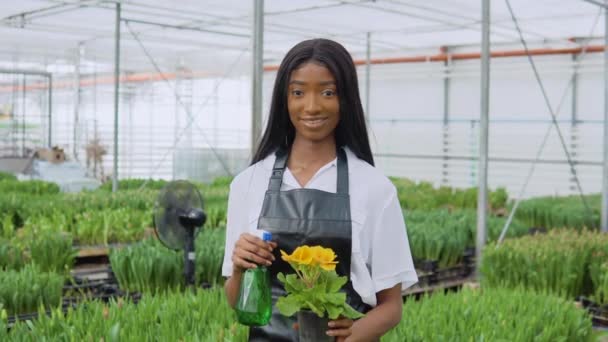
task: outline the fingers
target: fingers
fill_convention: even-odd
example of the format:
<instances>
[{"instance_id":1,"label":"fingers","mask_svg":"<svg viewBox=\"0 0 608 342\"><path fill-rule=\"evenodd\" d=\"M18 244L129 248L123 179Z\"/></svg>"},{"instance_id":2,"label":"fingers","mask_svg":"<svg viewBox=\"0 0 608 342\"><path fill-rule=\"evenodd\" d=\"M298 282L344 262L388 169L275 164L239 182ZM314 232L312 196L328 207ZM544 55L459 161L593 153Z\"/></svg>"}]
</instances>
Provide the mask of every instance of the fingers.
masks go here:
<instances>
[{"instance_id":1,"label":"fingers","mask_svg":"<svg viewBox=\"0 0 608 342\"><path fill-rule=\"evenodd\" d=\"M340 338L341 337L349 337L352 333L351 328L353 324L353 320L349 319L339 319L337 320L333 320L328 323L330 329L327 331L327 335L336 337Z\"/></svg>"},{"instance_id":2,"label":"fingers","mask_svg":"<svg viewBox=\"0 0 608 342\"><path fill-rule=\"evenodd\" d=\"M328 324L329 327L332 328L348 328L352 327L353 323L353 320L344 318L342 319L331 320Z\"/></svg>"},{"instance_id":3,"label":"fingers","mask_svg":"<svg viewBox=\"0 0 608 342\"><path fill-rule=\"evenodd\" d=\"M235 253L233 253L232 257L232 261L235 268L242 272L243 271L247 269L254 268L258 267L257 266L256 264L249 261L239 256Z\"/></svg>"},{"instance_id":4,"label":"fingers","mask_svg":"<svg viewBox=\"0 0 608 342\"><path fill-rule=\"evenodd\" d=\"M250 234L245 233L240 236L235 245L232 257L232 261L235 266L245 269L258 267L256 265L271 265L275 259L272 253L273 248L277 246L275 242L268 243L260 239L260 238Z\"/></svg>"}]
</instances>

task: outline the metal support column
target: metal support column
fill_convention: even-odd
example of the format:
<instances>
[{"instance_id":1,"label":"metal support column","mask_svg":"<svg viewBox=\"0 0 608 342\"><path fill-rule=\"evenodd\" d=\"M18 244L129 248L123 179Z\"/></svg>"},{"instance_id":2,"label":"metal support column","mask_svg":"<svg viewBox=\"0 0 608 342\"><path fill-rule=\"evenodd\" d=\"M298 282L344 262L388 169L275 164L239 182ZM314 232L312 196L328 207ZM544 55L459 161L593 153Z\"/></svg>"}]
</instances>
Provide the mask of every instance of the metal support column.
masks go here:
<instances>
[{"instance_id":1,"label":"metal support column","mask_svg":"<svg viewBox=\"0 0 608 342\"><path fill-rule=\"evenodd\" d=\"M603 172L602 195L601 222L601 228L602 232L608 233L608 7L605 7L604 13L605 17L605 36L604 63L605 68L604 73L605 88L604 91L604 123L603 150L604 154L603 163Z\"/></svg>"},{"instance_id":2,"label":"metal support column","mask_svg":"<svg viewBox=\"0 0 608 342\"><path fill-rule=\"evenodd\" d=\"M572 82L572 89L571 98L572 96L571 105L571 124L576 126L578 119L578 64L577 62L578 58L578 54L572 54L572 60L574 71L573 69Z\"/></svg>"},{"instance_id":3,"label":"metal support column","mask_svg":"<svg viewBox=\"0 0 608 342\"><path fill-rule=\"evenodd\" d=\"M446 46L443 51L448 57L444 63L444 75L443 98L443 116L442 139L442 152L443 156L442 167L442 174L441 183L444 185L448 185L449 181L449 161L448 157L449 153L449 139L450 135L449 128L449 110L450 104L449 100L450 90L450 78L449 71L451 66L451 62L449 52L449 50Z\"/></svg>"},{"instance_id":4,"label":"metal support column","mask_svg":"<svg viewBox=\"0 0 608 342\"><path fill-rule=\"evenodd\" d=\"M480 134L478 176L477 226L476 257L476 275L479 276L479 272L483 250L486 242L487 218L487 183L488 161L488 127L489 105L490 69L490 0L482 0L482 49L481 72L481 101L480 124Z\"/></svg>"},{"instance_id":5,"label":"metal support column","mask_svg":"<svg viewBox=\"0 0 608 342\"><path fill-rule=\"evenodd\" d=\"M53 91L53 77L50 73L48 76L49 87L48 96L48 148L51 148L52 144L52 107L53 101L52 103Z\"/></svg>"},{"instance_id":6,"label":"metal support column","mask_svg":"<svg viewBox=\"0 0 608 342\"><path fill-rule=\"evenodd\" d=\"M573 159L577 159L578 141L578 63L579 55L575 54L572 54L573 72L572 78L571 109L571 116L570 147L570 152ZM569 188L573 193L577 191L576 179L571 168L569 180L570 184Z\"/></svg>"},{"instance_id":7,"label":"metal support column","mask_svg":"<svg viewBox=\"0 0 608 342\"><path fill-rule=\"evenodd\" d=\"M21 123L21 142L20 157L25 157L25 142L26 114L27 116L26 99L27 93L26 88L26 74L22 75L22 103L21 110L22 114Z\"/></svg>"},{"instance_id":8,"label":"metal support column","mask_svg":"<svg viewBox=\"0 0 608 342\"><path fill-rule=\"evenodd\" d=\"M370 91L371 77L370 79L371 73L371 33L367 31L366 36L366 53L365 76L365 114L366 124L369 125L370 119Z\"/></svg>"},{"instance_id":9,"label":"metal support column","mask_svg":"<svg viewBox=\"0 0 608 342\"><path fill-rule=\"evenodd\" d=\"M113 151L114 155L113 166L112 187L112 191L115 192L118 190L118 155L119 151L118 146L118 131L119 97L120 55L120 40L121 18L121 3L117 1L116 6L115 38L115 57L114 80L114 147Z\"/></svg>"},{"instance_id":10,"label":"metal support column","mask_svg":"<svg viewBox=\"0 0 608 342\"><path fill-rule=\"evenodd\" d=\"M254 0L254 15L253 30L252 53L253 59L252 82L252 111L251 134L251 157L255 154L261 133L262 113L262 100L263 64L263 51L264 9L264 0Z\"/></svg>"},{"instance_id":11,"label":"metal support column","mask_svg":"<svg viewBox=\"0 0 608 342\"><path fill-rule=\"evenodd\" d=\"M84 56L84 43L80 42L78 46L78 50L76 56L75 70L74 81L74 115L73 138L73 150L72 152L75 160L78 160L78 150L79 140L80 122L79 113L81 98L81 85L80 87L81 76L80 67L81 61Z\"/></svg>"}]
</instances>

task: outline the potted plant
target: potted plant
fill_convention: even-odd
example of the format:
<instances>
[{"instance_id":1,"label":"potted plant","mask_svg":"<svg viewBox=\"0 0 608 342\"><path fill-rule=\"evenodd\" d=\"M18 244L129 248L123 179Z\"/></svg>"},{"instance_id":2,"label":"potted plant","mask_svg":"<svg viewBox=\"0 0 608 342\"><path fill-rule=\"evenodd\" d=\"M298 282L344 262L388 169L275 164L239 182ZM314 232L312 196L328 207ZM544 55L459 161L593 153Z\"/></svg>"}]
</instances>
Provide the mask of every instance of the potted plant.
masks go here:
<instances>
[{"instance_id":1,"label":"potted plant","mask_svg":"<svg viewBox=\"0 0 608 342\"><path fill-rule=\"evenodd\" d=\"M280 313L289 317L297 313L299 337L301 342L314 341L331 341L330 337L325 334L328 328L328 321L342 317L354 319L364 316L346 303L346 293L339 291L348 282L347 277L337 275L335 270L337 262L336 255L332 249L319 246L310 246L304 245L295 249L291 255L281 250L282 259L290 264L296 273L285 275L279 272L278 279L284 286L287 294L278 298L276 305Z\"/></svg>"}]
</instances>

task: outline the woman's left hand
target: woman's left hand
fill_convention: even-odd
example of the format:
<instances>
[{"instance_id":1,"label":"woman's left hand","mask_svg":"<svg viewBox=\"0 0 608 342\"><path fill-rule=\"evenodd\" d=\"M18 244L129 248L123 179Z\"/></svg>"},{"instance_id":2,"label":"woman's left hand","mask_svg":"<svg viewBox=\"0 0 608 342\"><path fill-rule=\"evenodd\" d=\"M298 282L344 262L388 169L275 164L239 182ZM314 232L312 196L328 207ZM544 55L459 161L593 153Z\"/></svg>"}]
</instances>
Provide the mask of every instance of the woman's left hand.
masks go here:
<instances>
[{"instance_id":1,"label":"woman's left hand","mask_svg":"<svg viewBox=\"0 0 608 342\"><path fill-rule=\"evenodd\" d=\"M352 333L352 327L354 322L352 319L344 318L338 318L340 319L328 321L329 330L327 332L328 335L336 338L336 342L340 342L347 341L347 339Z\"/></svg>"}]
</instances>

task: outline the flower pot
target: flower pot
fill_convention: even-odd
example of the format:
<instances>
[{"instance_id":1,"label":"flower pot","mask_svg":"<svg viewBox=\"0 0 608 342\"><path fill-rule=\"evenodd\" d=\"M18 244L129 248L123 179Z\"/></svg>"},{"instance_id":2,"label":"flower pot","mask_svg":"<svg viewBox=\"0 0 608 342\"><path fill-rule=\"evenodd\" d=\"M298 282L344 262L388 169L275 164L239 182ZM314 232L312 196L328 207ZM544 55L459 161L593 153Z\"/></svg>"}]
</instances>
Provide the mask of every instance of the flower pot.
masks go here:
<instances>
[{"instance_id":1,"label":"flower pot","mask_svg":"<svg viewBox=\"0 0 608 342\"><path fill-rule=\"evenodd\" d=\"M313 312L308 310L304 310L297 313L297 318L299 326L298 333L300 342L326 342L333 341L333 337L328 336L326 333L328 329L328 324L329 320L326 316L322 318Z\"/></svg>"}]
</instances>

